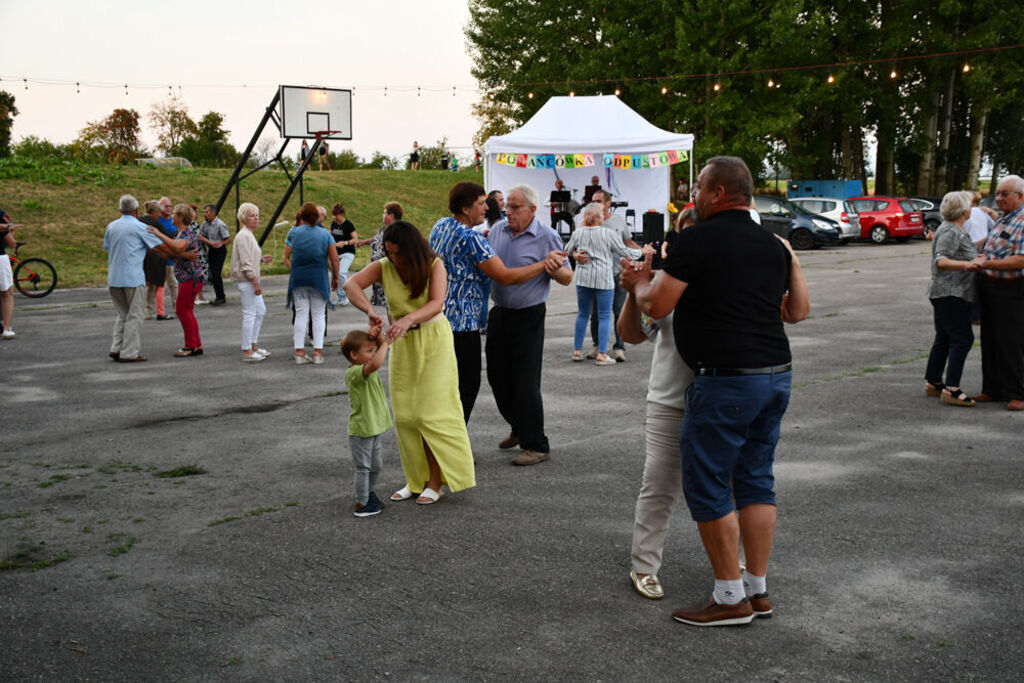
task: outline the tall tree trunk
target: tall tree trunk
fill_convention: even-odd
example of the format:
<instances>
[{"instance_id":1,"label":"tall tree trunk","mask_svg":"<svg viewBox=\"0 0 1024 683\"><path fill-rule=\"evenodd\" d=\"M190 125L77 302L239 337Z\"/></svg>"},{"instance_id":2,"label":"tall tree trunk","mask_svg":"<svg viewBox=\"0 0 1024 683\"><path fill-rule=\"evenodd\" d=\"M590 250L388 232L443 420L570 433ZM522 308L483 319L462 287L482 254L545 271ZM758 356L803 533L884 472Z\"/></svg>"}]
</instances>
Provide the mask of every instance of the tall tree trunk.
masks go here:
<instances>
[{"instance_id":1,"label":"tall tree trunk","mask_svg":"<svg viewBox=\"0 0 1024 683\"><path fill-rule=\"evenodd\" d=\"M939 143L937 167L935 173L934 194L940 196L947 192L948 184L948 155L950 144L950 136L952 117L954 89L957 70L952 68L946 87L940 122L941 133Z\"/></svg>"},{"instance_id":2,"label":"tall tree trunk","mask_svg":"<svg viewBox=\"0 0 1024 683\"><path fill-rule=\"evenodd\" d=\"M926 146L921 159L918 172L917 191L919 195L930 196L933 192L933 183L935 167L935 155L939 104L940 106L940 95L936 92L932 97L930 111L925 132Z\"/></svg>"},{"instance_id":3,"label":"tall tree trunk","mask_svg":"<svg viewBox=\"0 0 1024 683\"><path fill-rule=\"evenodd\" d=\"M1000 160L997 153L992 154L992 174L990 179L989 194L994 195L998 182Z\"/></svg>"},{"instance_id":4,"label":"tall tree trunk","mask_svg":"<svg viewBox=\"0 0 1024 683\"><path fill-rule=\"evenodd\" d=\"M853 133L849 126L843 125L841 131L841 169L842 179L847 180L854 177L854 166L852 137Z\"/></svg>"},{"instance_id":5,"label":"tall tree trunk","mask_svg":"<svg viewBox=\"0 0 1024 683\"><path fill-rule=\"evenodd\" d=\"M978 106L980 110L977 116L972 116L971 121L972 128L971 133L971 145L966 184L968 190L978 190L978 178L983 150L984 134L988 113L988 104Z\"/></svg>"},{"instance_id":6,"label":"tall tree trunk","mask_svg":"<svg viewBox=\"0 0 1024 683\"><path fill-rule=\"evenodd\" d=\"M853 167L856 173L856 177L861 180L862 188L862 195L868 195L867 173L864 155L864 147L863 132L858 128L853 136L851 141L853 150Z\"/></svg>"},{"instance_id":7,"label":"tall tree trunk","mask_svg":"<svg viewBox=\"0 0 1024 683\"><path fill-rule=\"evenodd\" d=\"M893 192L894 178L892 171L894 154L894 127L891 119L883 118L879 123L876 133L877 141L875 168L876 179L874 195L888 195Z\"/></svg>"}]
</instances>

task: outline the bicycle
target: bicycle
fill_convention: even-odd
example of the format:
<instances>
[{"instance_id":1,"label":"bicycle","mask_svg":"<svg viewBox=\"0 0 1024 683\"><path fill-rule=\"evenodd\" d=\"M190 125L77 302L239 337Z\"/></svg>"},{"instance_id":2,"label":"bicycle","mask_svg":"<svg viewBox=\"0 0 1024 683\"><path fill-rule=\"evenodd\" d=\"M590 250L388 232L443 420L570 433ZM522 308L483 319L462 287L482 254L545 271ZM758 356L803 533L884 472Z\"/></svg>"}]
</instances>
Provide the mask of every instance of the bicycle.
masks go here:
<instances>
[{"instance_id":1,"label":"bicycle","mask_svg":"<svg viewBox=\"0 0 1024 683\"><path fill-rule=\"evenodd\" d=\"M12 268L15 288L24 296L32 298L41 298L50 294L56 288L58 280L56 268L43 258L31 257L20 261L17 257L18 250L26 242L19 241L15 243L14 254L8 254Z\"/></svg>"}]
</instances>

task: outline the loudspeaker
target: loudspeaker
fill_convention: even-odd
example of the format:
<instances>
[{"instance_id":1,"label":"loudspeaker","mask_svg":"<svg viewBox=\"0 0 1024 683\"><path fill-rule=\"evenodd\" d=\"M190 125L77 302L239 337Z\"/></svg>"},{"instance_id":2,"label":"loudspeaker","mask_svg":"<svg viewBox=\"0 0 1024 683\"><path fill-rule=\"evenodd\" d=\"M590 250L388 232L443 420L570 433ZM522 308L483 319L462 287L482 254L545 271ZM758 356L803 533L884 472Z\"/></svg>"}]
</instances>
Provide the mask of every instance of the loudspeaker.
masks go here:
<instances>
[{"instance_id":1,"label":"loudspeaker","mask_svg":"<svg viewBox=\"0 0 1024 683\"><path fill-rule=\"evenodd\" d=\"M664 224L664 214L657 212L647 212L643 214L643 242L648 243L661 242L664 238L665 233Z\"/></svg>"}]
</instances>

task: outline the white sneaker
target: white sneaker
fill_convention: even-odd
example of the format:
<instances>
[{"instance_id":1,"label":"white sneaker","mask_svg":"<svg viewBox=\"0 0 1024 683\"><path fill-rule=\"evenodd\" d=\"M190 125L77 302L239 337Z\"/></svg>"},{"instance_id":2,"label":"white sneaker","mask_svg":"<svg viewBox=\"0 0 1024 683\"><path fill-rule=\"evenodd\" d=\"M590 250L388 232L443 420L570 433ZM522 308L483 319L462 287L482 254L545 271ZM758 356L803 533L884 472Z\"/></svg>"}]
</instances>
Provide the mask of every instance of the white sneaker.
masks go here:
<instances>
[{"instance_id":1,"label":"white sneaker","mask_svg":"<svg viewBox=\"0 0 1024 683\"><path fill-rule=\"evenodd\" d=\"M204 299L199 299L197 298L194 303L197 305L202 305L209 304L210 302Z\"/></svg>"},{"instance_id":2,"label":"white sneaker","mask_svg":"<svg viewBox=\"0 0 1024 683\"><path fill-rule=\"evenodd\" d=\"M253 352L254 355L259 355L263 357L267 357L271 355L271 351L261 347L254 351Z\"/></svg>"},{"instance_id":3,"label":"white sneaker","mask_svg":"<svg viewBox=\"0 0 1024 683\"><path fill-rule=\"evenodd\" d=\"M16 334L11 330L7 329L3 331L2 335L0 335L4 339L11 339L15 338Z\"/></svg>"},{"instance_id":4,"label":"white sneaker","mask_svg":"<svg viewBox=\"0 0 1024 683\"><path fill-rule=\"evenodd\" d=\"M296 365L308 364L312 362L312 361L308 355L298 355L294 356Z\"/></svg>"},{"instance_id":5,"label":"white sneaker","mask_svg":"<svg viewBox=\"0 0 1024 683\"><path fill-rule=\"evenodd\" d=\"M323 364L324 362L324 357L321 355L313 355L312 360L313 364Z\"/></svg>"}]
</instances>

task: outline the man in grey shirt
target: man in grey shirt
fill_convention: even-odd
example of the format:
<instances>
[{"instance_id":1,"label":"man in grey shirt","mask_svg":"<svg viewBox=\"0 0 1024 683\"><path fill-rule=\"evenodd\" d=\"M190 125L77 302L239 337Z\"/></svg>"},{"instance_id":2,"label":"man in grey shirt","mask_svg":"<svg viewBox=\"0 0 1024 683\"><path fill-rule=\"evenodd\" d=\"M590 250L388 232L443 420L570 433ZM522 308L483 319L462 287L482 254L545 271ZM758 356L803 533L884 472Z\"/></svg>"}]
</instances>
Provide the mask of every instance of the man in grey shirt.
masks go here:
<instances>
[{"instance_id":1,"label":"man in grey shirt","mask_svg":"<svg viewBox=\"0 0 1024 683\"><path fill-rule=\"evenodd\" d=\"M203 209L204 221L199 230L198 240L206 246L211 279L214 287L216 297L211 305L222 305L226 303L222 277L222 271L226 256L226 247L231 241L230 233L226 224L217 216L215 204L206 204Z\"/></svg>"}]
</instances>

